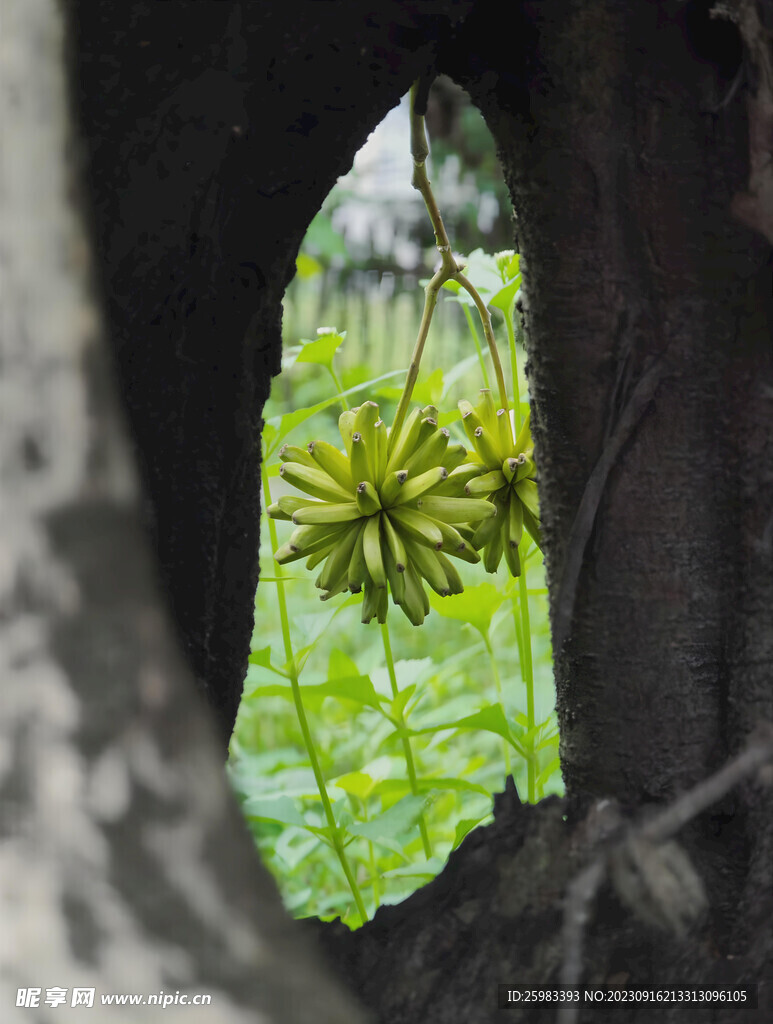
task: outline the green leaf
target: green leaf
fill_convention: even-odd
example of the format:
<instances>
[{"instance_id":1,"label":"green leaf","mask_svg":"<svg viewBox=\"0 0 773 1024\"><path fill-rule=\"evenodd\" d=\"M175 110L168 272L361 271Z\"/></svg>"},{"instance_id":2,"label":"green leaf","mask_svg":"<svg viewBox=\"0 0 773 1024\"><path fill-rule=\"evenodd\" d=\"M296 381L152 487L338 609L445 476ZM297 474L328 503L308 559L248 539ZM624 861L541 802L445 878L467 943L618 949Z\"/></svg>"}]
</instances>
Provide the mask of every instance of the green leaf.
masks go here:
<instances>
[{"instance_id":1,"label":"green leaf","mask_svg":"<svg viewBox=\"0 0 773 1024\"><path fill-rule=\"evenodd\" d=\"M332 784L352 795L364 800L372 793L375 784L371 776L363 772L356 771L341 776L332 781Z\"/></svg>"},{"instance_id":2,"label":"green leaf","mask_svg":"<svg viewBox=\"0 0 773 1024\"><path fill-rule=\"evenodd\" d=\"M346 654L341 650L337 648L333 648L330 653L328 664L328 679L334 679L338 677L348 677L361 675L354 661Z\"/></svg>"},{"instance_id":3,"label":"green leaf","mask_svg":"<svg viewBox=\"0 0 773 1024\"><path fill-rule=\"evenodd\" d=\"M296 358L296 363L308 363L331 367L336 352L345 339L345 333L331 333L323 334L315 340L304 340L303 345Z\"/></svg>"},{"instance_id":4,"label":"green leaf","mask_svg":"<svg viewBox=\"0 0 773 1024\"><path fill-rule=\"evenodd\" d=\"M415 730L416 733L434 733L451 729L458 730L477 729L494 733L502 737L508 742L512 742L512 735L499 703L486 706L473 714L457 720Z\"/></svg>"},{"instance_id":5,"label":"green leaf","mask_svg":"<svg viewBox=\"0 0 773 1024\"><path fill-rule=\"evenodd\" d=\"M455 835L452 848L456 850L467 834L489 815L480 818L462 819L456 823Z\"/></svg>"},{"instance_id":6,"label":"green leaf","mask_svg":"<svg viewBox=\"0 0 773 1024\"><path fill-rule=\"evenodd\" d=\"M509 316L513 305L520 289L521 280L519 275L517 278L506 285L502 288L489 300L488 304L500 310L505 316Z\"/></svg>"},{"instance_id":7,"label":"green leaf","mask_svg":"<svg viewBox=\"0 0 773 1024\"><path fill-rule=\"evenodd\" d=\"M270 645L260 650L251 652L248 657L248 663L268 668L271 668L270 657L271 650Z\"/></svg>"},{"instance_id":8,"label":"green leaf","mask_svg":"<svg viewBox=\"0 0 773 1024\"><path fill-rule=\"evenodd\" d=\"M330 259L335 256L347 257L348 253L344 239L333 227L330 215L320 211L312 220L306 232L303 243L304 250L308 249L320 256Z\"/></svg>"},{"instance_id":9,"label":"green leaf","mask_svg":"<svg viewBox=\"0 0 773 1024\"><path fill-rule=\"evenodd\" d=\"M382 878L410 877L415 877L431 879L435 878L442 870L444 866L444 860L438 857L432 857L423 862L407 864L398 868L383 872Z\"/></svg>"},{"instance_id":10,"label":"green leaf","mask_svg":"<svg viewBox=\"0 0 773 1024\"><path fill-rule=\"evenodd\" d=\"M319 261L305 252L299 252L296 261L296 271L299 277L303 280L311 278L322 272L323 268Z\"/></svg>"},{"instance_id":11,"label":"green leaf","mask_svg":"<svg viewBox=\"0 0 773 1024\"><path fill-rule=\"evenodd\" d=\"M487 633L490 628L493 616L506 597L497 586L487 582L483 582L473 587L465 587L464 593L444 597L430 593L430 602L440 615L470 624L483 634Z\"/></svg>"},{"instance_id":12,"label":"green leaf","mask_svg":"<svg viewBox=\"0 0 773 1024\"><path fill-rule=\"evenodd\" d=\"M393 840L414 826L423 810L426 798L419 796L407 796L395 804L387 811L375 817L371 821L354 823L350 825L348 830L351 834L375 841L383 838Z\"/></svg>"},{"instance_id":13,"label":"green leaf","mask_svg":"<svg viewBox=\"0 0 773 1024\"><path fill-rule=\"evenodd\" d=\"M287 796L280 796L271 798L261 797L252 797L246 800L242 806L242 811L247 818L275 822L285 825L293 825L303 828L307 828L306 822L292 799Z\"/></svg>"},{"instance_id":14,"label":"green leaf","mask_svg":"<svg viewBox=\"0 0 773 1024\"><path fill-rule=\"evenodd\" d=\"M425 377L420 377L415 386L412 396L412 402L422 406L427 404L438 405L442 399L445 389L442 369L438 368ZM378 396L399 402L403 389L396 387L383 387L377 390Z\"/></svg>"},{"instance_id":15,"label":"green leaf","mask_svg":"<svg viewBox=\"0 0 773 1024\"><path fill-rule=\"evenodd\" d=\"M265 439L267 427L271 426L276 429L276 433L271 451L294 429L310 417L340 402L341 397L347 397L384 380L404 375L406 370L396 370L384 374L372 380L345 390L341 395L336 394L312 406L300 408L280 416L272 417L264 428L263 435ZM264 449L264 459L267 454Z\"/></svg>"}]
</instances>

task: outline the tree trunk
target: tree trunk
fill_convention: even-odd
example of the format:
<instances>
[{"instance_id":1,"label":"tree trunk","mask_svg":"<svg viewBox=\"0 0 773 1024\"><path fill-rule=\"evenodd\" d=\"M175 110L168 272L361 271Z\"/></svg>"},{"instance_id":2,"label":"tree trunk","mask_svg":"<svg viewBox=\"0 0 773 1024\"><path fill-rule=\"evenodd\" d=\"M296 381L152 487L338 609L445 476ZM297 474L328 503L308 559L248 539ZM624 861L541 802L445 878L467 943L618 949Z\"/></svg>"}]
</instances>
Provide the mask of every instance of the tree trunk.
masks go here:
<instances>
[{"instance_id":1,"label":"tree trunk","mask_svg":"<svg viewBox=\"0 0 773 1024\"><path fill-rule=\"evenodd\" d=\"M361 932L311 925L352 986L383 1021L491 1021L498 984L554 985L568 959L561 935L566 888L613 833L602 802L611 799L630 822L700 781L742 747L757 721L773 721L771 591L771 309L768 44L751 3L738 3L739 25L709 18L709 2L680 2L404 3L358 4L74 4L74 55L97 259L120 384L147 493L147 519L174 619L199 685L217 716L222 747L233 726L249 643L257 564L258 444L261 407L279 365L281 300L304 229L359 145L420 72L447 72L470 91L497 142L516 211L553 626L566 798L523 808L511 794L500 799L494 825L469 836L440 877L400 907L383 908ZM605 882L594 900L582 962L584 980L652 986L760 984L760 1012L722 1005L700 1012L711 1021L770 1019L773 966L773 811L771 791L753 776L697 817L678 837L707 890L710 912L683 937L641 923L669 909L652 889L627 911L624 893ZM629 1004L616 1020L686 1020L681 1007ZM552 1004L501 1013L502 1020L552 1021ZM104 721L103 687L94 681L83 721ZM153 734L170 745L169 719L158 713ZM97 580L109 579L107 560L90 566ZM100 620L98 599L77 614ZM94 679L93 669L72 662L80 680ZM136 815L159 813L144 799ZM238 851L245 839L231 822ZM200 778L220 778L202 764Z\"/></svg>"},{"instance_id":2,"label":"tree trunk","mask_svg":"<svg viewBox=\"0 0 773 1024\"><path fill-rule=\"evenodd\" d=\"M4 5L0 68L0 116L4 137L0 182L2 325L0 332L0 446L2 547L0 551L0 792L2 796L0 913L4 937L0 954L0 1015L3 1021L86 1020L75 988L91 989L95 1008L106 994L169 998L162 1010L133 1008L131 1020L282 1024L365 1020L308 950L284 911L272 880L260 864L224 775L211 724L171 638L139 519L136 484L113 383L107 371L105 334L88 286L88 249L73 196L78 190L66 97L62 14L50 0L10 0ZM65 1006L45 1005L52 987L65 989ZM207 994L212 1003L196 1009L179 1001ZM93 1009L95 1020L113 1019L111 1010Z\"/></svg>"}]
</instances>

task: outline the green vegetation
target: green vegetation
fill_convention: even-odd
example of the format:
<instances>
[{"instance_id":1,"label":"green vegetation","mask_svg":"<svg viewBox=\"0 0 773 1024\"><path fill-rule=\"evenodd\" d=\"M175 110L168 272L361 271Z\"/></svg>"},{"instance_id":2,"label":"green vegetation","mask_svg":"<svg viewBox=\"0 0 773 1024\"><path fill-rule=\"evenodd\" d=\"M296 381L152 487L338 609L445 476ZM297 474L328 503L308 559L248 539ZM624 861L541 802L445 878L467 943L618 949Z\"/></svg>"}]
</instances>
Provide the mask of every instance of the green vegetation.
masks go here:
<instances>
[{"instance_id":1,"label":"green vegetation","mask_svg":"<svg viewBox=\"0 0 773 1024\"><path fill-rule=\"evenodd\" d=\"M358 348L332 327L288 350L267 410L263 441L263 509L270 505L273 518L265 518L252 653L231 751L230 774L257 843L279 883L288 908L298 916L340 917L356 928L381 904L398 902L434 876L470 829L489 820L493 796L511 773L522 797L534 801L561 788L542 553L520 524L539 539L535 485L523 478L534 474L531 452L514 459L513 435L527 436L528 401L520 386L518 331L513 313L520 283L518 256L510 252L492 258L477 250L466 260L463 275L448 251L428 289L417 351L420 358L437 299L466 327L469 353L451 365L437 338L417 376L389 358L401 349L387 332L370 339L370 351L383 353L381 366L341 359ZM324 500L364 518L358 529L391 530L380 478L355 498L310 491L322 504L289 488L289 479L306 490L303 463L309 460L311 488L320 480L304 446L312 439L338 446L338 416L351 432L341 466L351 454L353 409L376 401L384 423L396 423L389 450L409 412L409 401L442 410L427 429L448 434L448 452L469 448L466 465L477 477L462 506L497 504L496 522L506 524L509 511L519 522L485 534L461 523L471 558L453 562L456 586L444 586L427 546L415 551L422 575L438 593L421 592L428 615L419 629L401 615L386 615L386 582L376 602L373 573L364 570L349 591L338 569L320 573L323 604L287 540L298 526L286 521L300 510L299 521L327 523ZM348 562L351 531L339 525L302 527L323 549L302 555L316 565ZM466 399L492 376L508 422L494 452L483 428L473 429L493 400L487 393L475 410ZM509 382L500 363L492 333L503 330L508 340ZM404 584L385 554L390 592L398 601ZM440 243L443 229L430 192L427 202ZM336 556L346 537L346 559ZM487 347L478 336L478 313ZM315 268L301 258L307 276ZM508 537L517 537L501 558Z\"/></svg>"}]
</instances>

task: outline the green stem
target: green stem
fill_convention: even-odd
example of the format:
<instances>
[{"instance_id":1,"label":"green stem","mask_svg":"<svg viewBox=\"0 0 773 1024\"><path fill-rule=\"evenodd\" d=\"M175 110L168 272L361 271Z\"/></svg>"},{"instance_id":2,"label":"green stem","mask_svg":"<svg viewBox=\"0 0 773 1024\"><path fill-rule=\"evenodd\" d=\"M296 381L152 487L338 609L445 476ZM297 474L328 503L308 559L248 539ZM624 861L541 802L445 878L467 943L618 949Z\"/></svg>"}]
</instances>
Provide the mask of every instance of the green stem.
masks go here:
<instances>
[{"instance_id":1,"label":"green stem","mask_svg":"<svg viewBox=\"0 0 773 1024\"><path fill-rule=\"evenodd\" d=\"M509 409L505 379L500 357L494 336L490 315L485 303L480 295L463 273L459 272L455 276L456 280L471 295L479 314L491 356L500 397L500 406L506 410Z\"/></svg>"},{"instance_id":2,"label":"green stem","mask_svg":"<svg viewBox=\"0 0 773 1024\"><path fill-rule=\"evenodd\" d=\"M388 627L385 622L381 627L382 638L392 692L394 700L399 695ZM410 740L408 736L402 735L402 742L411 791L414 796L419 795L418 791L417 778ZM425 818L422 811L418 820L425 856L428 860L432 855L432 850Z\"/></svg>"},{"instance_id":3,"label":"green stem","mask_svg":"<svg viewBox=\"0 0 773 1024\"><path fill-rule=\"evenodd\" d=\"M488 632L487 631L482 634L489 655L497 693L498 700L505 722L507 719L507 715L505 710L501 680L495 655ZM510 745L507 741L503 739L506 773L513 776L513 781L516 781L513 772L510 753Z\"/></svg>"},{"instance_id":4,"label":"green stem","mask_svg":"<svg viewBox=\"0 0 773 1024\"><path fill-rule=\"evenodd\" d=\"M467 305L461 304L471 334L475 345L478 356L481 372L485 387L490 389L490 382L486 365L480 341L474 323L472 315Z\"/></svg>"},{"instance_id":5,"label":"green stem","mask_svg":"<svg viewBox=\"0 0 773 1024\"><path fill-rule=\"evenodd\" d=\"M534 683L530 620L527 586L526 571L525 565L522 565L519 580L519 599L520 621L522 638L521 667L523 680L526 688L527 704L527 728L529 733L528 750L528 800L532 803L536 802L536 760L534 746L534 730L536 725L534 695Z\"/></svg>"},{"instance_id":6,"label":"green stem","mask_svg":"<svg viewBox=\"0 0 773 1024\"><path fill-rule=\"evenodd\" d=\"M349 407L345 397L343 393L343 389L340 380L331 363L328 368L334 383L334 385L339 395L343 410L343 411L347 411Z\"/></svg>"},{"instance_id":7,"label":"green stem","mask_svg":"<svg viewBox=\"0 0 773 1024\"><path fill-rule=\"evenodd\" d=\"M317 785L330 834L332 844L352 893L363 924L368 917L362 897L345 853L339 829L335 819L304 708L300 688L296 661L293 652L284 582L282 578L284 574L282 566L275 562L278 601L285 656L297 715L306 749ZM262 482L266 506L272 502L268 474L263 467L262 472ZM273 553L279 548L275 523L269 517L268 521L269 533Z\"/></svg>"},{"instance_id":8,"label":"green stem","mask_svg":"<svg viewBox=\"0 0 773 1024\"><path fill-rule=\"evenodd\" d=\"M516 438L520 429L522 421L520 406L520 389L516 350L516 342L513 321L513 304L505 315L505 320L507 329L509 350L511 365L512 386L513 390L514 418L514 431Z\"/></svg>"}]
</instances>

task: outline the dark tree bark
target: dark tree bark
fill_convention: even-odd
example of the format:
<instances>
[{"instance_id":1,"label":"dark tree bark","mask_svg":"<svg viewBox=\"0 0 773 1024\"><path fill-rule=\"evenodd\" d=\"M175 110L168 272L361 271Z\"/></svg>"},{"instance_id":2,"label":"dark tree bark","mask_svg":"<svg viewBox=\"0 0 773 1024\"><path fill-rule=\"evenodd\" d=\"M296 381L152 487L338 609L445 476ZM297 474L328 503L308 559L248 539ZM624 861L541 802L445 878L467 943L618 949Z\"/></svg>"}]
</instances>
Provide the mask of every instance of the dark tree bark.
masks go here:
<instances>
[{"instance_id":1,"label":"dark tree bark","mask_svg":"<svg viewBox=\"0 0 773 1024\"><path fill-rule=\"evenodd\" d=\"M72 4L79 114L97 260L120 385L147 494L147 519L178 634L225 742L236 714L251 630L252 598L257 577L259 415L280 355L280 303L304 229L356 149L419 73L446 72L468 89L497 141L516 212L550 590L566 797L526 809L512 795L499 801L494 826L470 835L436 882L353 935L331 926L315 929L351 985L383 1021L490 1021L499 982L541 985L557 982L565 956L560 934L565 889L605 838L602 801L615 800L625 822L698 783L744 745L757 722L773 720L770 668L773 649L771 342L771 59L761 4L734 2L737 24L709 18L709 2L682 2L398 3ZM773 972L773 809L770 789L752 776L695 819L678 837L707 890L709 913L683 938L640 922L661 907L651 891L633 915L606 881L594 903L583 961L585 979L602 985L612 977L651 986L760 984L761 1020L770 1019ZM684 1020L682 1008L632 1005L616 1018L627 1021ZM704 1012L711 1021L754 1020L754 1012L721 1005ZM501 1019L553 1020L553 1008L539 1007Z\"/></svg>"}]
</instances>

